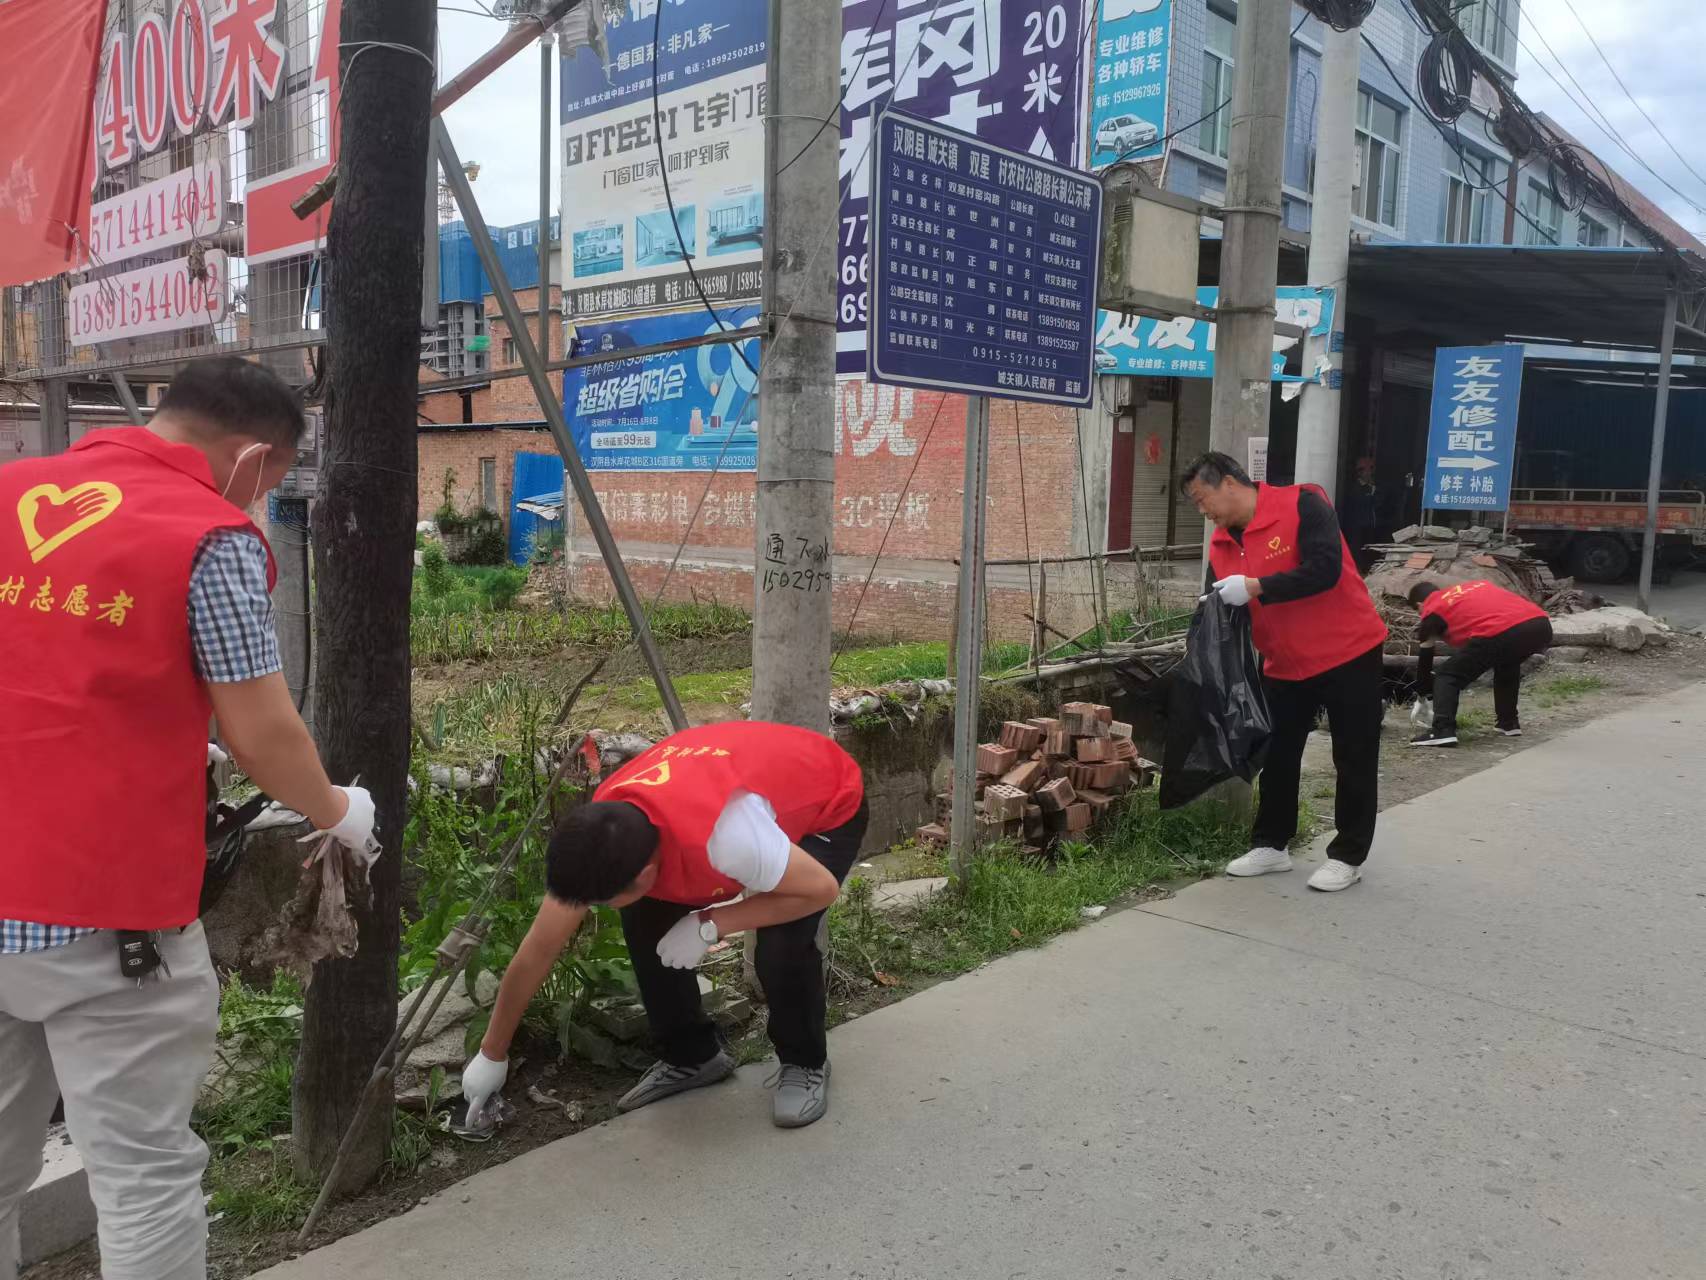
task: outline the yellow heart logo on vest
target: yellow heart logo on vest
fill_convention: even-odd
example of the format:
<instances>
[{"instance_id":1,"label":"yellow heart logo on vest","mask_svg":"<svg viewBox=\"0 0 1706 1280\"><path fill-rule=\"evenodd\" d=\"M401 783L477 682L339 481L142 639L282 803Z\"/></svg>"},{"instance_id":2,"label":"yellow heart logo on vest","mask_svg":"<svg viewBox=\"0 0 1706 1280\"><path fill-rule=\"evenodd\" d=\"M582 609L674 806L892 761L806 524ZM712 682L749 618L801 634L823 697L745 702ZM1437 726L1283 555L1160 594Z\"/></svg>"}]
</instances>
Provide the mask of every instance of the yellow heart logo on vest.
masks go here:
<instances>
[{"instance_id":1,"label":"yellow heart logo on vest","mask_svg":"<svg viewBox=\"0 0 1706 1280\"><path fill-rule=\"evenodd\" d=\"M108 482L88 481L63 490L55 484L45 483L32 487L21 496L18 503L18 520L33 563L38 563L61 546L103 521L117 509L122 500L122 493L117 486ZM37 520L44 501L53 508L69 506L75 518L68 524L45 536L38 529Z\"/></svg>"}]
</instances>

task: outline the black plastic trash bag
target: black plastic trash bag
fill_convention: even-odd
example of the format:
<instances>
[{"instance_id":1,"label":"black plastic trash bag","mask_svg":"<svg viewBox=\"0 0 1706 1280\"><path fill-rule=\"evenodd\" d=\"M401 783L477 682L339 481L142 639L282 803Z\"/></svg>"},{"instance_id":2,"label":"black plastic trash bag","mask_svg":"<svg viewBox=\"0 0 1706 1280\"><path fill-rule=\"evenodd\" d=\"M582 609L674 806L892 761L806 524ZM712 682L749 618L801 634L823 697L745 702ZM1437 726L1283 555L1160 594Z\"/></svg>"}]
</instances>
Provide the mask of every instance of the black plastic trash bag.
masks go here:
<instances>
[{"instance_id":1,"label":"black plastic trash bag","mask_svg":"<svg viewBox=\"0 0 1706 1280\"><path fill-rule=\"evenodd\" d=\"M1183 661L1171 672L1165 747L1158 803L1164 809L1185 804L1222 781L1235 777L1250 781L1260 769L1271 731L1271 721L1251 640L1248 609L1231 607L1212 592L1193 617Z\"/></svg>"}]
</instances>

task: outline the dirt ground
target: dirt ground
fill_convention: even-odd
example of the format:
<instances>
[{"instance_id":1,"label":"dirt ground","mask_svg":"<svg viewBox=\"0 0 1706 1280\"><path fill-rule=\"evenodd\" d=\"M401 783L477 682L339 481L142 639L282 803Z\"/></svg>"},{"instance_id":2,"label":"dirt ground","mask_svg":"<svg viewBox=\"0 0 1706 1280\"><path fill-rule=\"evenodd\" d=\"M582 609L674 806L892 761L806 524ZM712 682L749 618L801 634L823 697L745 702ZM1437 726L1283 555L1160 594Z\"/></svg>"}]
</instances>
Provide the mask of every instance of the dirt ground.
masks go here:
<instances>
[{"instance_id":1,"label":"dirt ground","mask_svg":"<svg viewBox=\"0 0 1706 1280\"><path fill-rule=\"evenodd\" d=\"M1460 705L1460 745L1454 749L1420 749L1407 746L1415 731L1407 707L1395 706L1388 711L1381 749L1380 802L1382 809L1421 796L1621 707L1633 698L1655 697L1706 678L1706 639L1677 633L1665 647L1648 646L1633 654L1591 648L1585 662L1570 664L1549 660L1524 680L1519 707L1524 736L1511 740L1494 733L1491 684L1478 684L1467 691ZM1324 828L1331 825L1333 778L1330 736L1319 733L1312 735L1305 757L1302 790ZM1599 683L1597 688L1572 691L1589 680Z\"/></svg>"},{"instance_id":2,"label":"dirt ground","mask_svg":"<svg viewBox=\"0 0 1706 1280\"><path fill-rule=\"evenodd\" d=\"M1706 678L1706 639L1677 634L1668 645L1630 654L1594 649L1585 663L1548 662L1524 682L1521 711L1525 737L1505 740L1491 732L1491 688L1472 688L1462 703L1463 744L1455 750L1410 749L1406 744L1413 731L1406 708L1394 706L1388 714L1381 763L1382 808L1418 797L1624 705L1632 698L1654 697ZM414 1174L385 1181L369 1193L333 1206L315 1234L316 1246L399 1214L477 1172L614 1116L614 1101L632 1084L636 1073L604 1070L576 1060L560 1061L554 1043L518 1043L518 1064L506 1093L518 1106L517 1119L485 1144L472 1144L447 1136L437 1139L432 1155ZM239 1280L293 1256L295 1228L263 1231L216 1220L211 1227L210 1280ZM1313 735L1305 760L1303 791L1323 827L1331 823L1333 776L1328 735ZM838 972L830 1018L832 1025L862 1015L913 992L848 981ZM99 1280L98 1258L92 1242L25 1271L21 1280ZM760 1016L735 1048L744 1061L764 1056ZM574 1106L543 1104L528 1099L530 1085ZM882 878L899 878L929 870L884 866Z\"/></svg>"}]
</instances>

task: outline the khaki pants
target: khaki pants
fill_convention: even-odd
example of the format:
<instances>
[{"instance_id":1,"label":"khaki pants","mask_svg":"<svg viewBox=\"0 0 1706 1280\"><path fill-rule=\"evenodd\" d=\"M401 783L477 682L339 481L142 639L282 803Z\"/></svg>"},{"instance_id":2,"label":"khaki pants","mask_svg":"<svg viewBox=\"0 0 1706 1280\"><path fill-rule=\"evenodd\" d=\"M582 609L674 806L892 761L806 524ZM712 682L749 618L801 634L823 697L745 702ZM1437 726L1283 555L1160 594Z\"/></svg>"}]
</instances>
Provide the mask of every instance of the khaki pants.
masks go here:
<instances>
[{"instance_id":1,"label":"khaki pants","mask_svg":"<svg viewBox=\"0 0 1706 1280\"><path fill-rule=\"evenodd\" d=\"M0 1280L12 1280L18 1267L18 1209L41 1168L44 1133L57 1095L64 1097L67 1126L86 1168L97 1217L104 1280L205 1280L206 1226L201 1179L207 1160L207 1148L189 1127L190 1114L216 1046L218 985L200 924L161 936L162 969L139 984L121 977L114 934L105 931L43 952L0 956Z\"/></svg>"}]
</instances>

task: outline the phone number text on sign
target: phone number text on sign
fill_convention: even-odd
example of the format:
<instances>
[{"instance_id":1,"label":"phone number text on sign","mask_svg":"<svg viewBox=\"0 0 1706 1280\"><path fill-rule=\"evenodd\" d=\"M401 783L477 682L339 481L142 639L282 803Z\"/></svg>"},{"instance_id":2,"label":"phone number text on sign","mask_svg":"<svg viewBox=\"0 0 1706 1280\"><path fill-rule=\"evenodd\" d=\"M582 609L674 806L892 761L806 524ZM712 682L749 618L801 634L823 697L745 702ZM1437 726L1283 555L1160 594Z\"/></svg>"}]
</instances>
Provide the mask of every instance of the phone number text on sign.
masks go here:
<instances>
[{"instance_id":1,"label":"phone number text on sign","mask_svg":"<svg viewBox=\"0 0 1706 1280\"><path fill-rule=\"evenodd\" d=\"M155 252L214 234L223 224L225 180L223 163L214 160L184 169L92 205L87 240L91 261L97 266L112 264L145 253Z\"/></svg>"},{"instance_id":2,"label":"phone number text on sign","mask_svg":"<svg viewBox=\"0 0 1706 1280\"><path fill-rule=\"evenodd\" d=\"M203 255L203 278L192 277L189 257L151 265L74 286L70 294L71 344L75 347L216 323L225 318L227 307L227 262L225 252L212 250Z\"/></svg>"}]
</instances>

